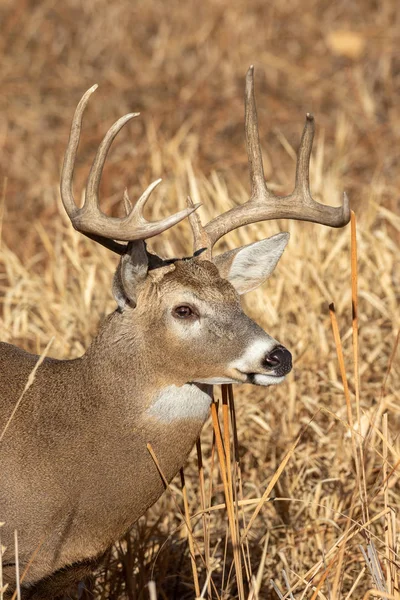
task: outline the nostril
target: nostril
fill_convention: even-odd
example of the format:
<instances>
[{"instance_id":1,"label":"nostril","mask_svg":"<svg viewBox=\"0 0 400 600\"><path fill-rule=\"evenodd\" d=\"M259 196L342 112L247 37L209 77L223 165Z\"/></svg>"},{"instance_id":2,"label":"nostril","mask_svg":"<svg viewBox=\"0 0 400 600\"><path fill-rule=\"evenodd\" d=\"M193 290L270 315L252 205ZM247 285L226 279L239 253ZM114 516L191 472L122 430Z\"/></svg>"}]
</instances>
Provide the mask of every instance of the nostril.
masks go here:
<instances>
[{"instance_id":1,"label":"nostril","mask_svg":"<svg viewBox=\"0 0 400 600\"><path fill-rule=\"evenodd\" d=\"M266 366L272 367L276 367L280 365L280 353L276 352L274 352L267 356L266 356L264 361Z\"/></svg>"},{"instance_id":2,"label":"nostril","mask_svg":"<svg viewBox=\"0 0 400 600\"><path fill-rule=\"evenodd\" d=\"M278 369L279 367L286 372L290 372L292 364L292 360L291 353L287 349L282 346L276 346L264 359L264 364L266 368Z\"/></svg>"}]
</instances>

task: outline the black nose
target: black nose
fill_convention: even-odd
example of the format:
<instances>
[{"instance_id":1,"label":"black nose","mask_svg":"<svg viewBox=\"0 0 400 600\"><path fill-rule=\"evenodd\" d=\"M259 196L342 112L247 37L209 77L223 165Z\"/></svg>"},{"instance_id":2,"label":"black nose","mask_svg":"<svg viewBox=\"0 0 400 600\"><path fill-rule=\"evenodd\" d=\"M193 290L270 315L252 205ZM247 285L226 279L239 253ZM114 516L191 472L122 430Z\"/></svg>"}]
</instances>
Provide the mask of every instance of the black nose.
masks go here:
<instances>
[{"instance_id":1,"label":"black nose","mask_svg":"<svg viewBox=\"0 0 400 600\"><path fill-rule=\"evenodd\" d=\"M292 367L292 358L291 353L287 349L282 346L276 346L264 359L263 363L265 368L269 369L273 369L275 376L281 376L285 375L291 371Z\"/></svg>"}]
</instances>

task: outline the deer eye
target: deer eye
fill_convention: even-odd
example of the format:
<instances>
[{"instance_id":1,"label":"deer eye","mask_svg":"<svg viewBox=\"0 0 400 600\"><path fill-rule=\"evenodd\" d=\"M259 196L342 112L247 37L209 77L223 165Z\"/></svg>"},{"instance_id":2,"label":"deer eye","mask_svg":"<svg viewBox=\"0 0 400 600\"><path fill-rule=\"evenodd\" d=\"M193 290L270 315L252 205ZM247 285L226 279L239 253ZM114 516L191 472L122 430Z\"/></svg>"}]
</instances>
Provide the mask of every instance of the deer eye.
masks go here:
<instances>
[{"instance_id":1,"label":"deer eye","mask_svg":"<svg viewBox=\"0 0 400 600\"><path fill-rule=\"evenodd\" d=\"M195 318L197 315L191 307L187 305L181 305L174 308L172 313L175 318L184 319L186 319Z\"/></svg>"}]
</instances>

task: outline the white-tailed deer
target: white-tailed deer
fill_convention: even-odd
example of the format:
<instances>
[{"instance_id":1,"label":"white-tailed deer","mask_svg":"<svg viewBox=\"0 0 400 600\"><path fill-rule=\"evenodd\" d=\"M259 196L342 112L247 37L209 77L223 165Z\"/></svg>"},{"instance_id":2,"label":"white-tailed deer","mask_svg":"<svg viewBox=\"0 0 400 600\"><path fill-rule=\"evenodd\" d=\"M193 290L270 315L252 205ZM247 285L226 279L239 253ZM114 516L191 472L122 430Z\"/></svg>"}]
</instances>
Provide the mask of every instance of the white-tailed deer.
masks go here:
<instances>
[{"instance_id":1,"label":"white-tailed deer","mask_svg":"<svg viewBox=\"0 0 400 600\"><path fill-rule=\"evenodd\" d=\"M193 205L159 222L147 222L142 210L157 182L150 185L133 207L125 197L126 217L108 218L99 208L98 191L103 166L113 139L134 113L121 118L111 127L100 145L89 174L84 205L78 209L72 194L72 179L83 113L94 87L84 94L75 112L61 178L61 199L75 229L122 256L112 284L118 308L106 318L87 352L76 360L45 359L11 422L0 445L0 514L2 542L7 548L3 558L3 577L12 589L15 575L13 532L18 529L20 573L28 566L23 583L23 598L57 598L91 566L164 492L163 483L146 446L150 442L169 481L179 471L196 441L209 412L213 384L248 382L266 386L281 382L292 366L290 353L242 312L238 296L260 285L273 271L289 239L286 232L212 258L212 249L217 240L237 227L258 221L283 218L311 221L334 227L346 225L350 216L347 199L341 207L323 206L312 199L309 189L309 162L314 131L314 119L308 114L298 154L295 189L288 197L275 197L265 185L258 131L252 67L247 73L245 99L245 129L251 181L251 199L202 226ZM0 432L7 421L38 358L4 342L0 346ZM193 258L163 260L146 250L145 240L162 232L189 216L196 244Z\"/></svg>"}]
</instances>

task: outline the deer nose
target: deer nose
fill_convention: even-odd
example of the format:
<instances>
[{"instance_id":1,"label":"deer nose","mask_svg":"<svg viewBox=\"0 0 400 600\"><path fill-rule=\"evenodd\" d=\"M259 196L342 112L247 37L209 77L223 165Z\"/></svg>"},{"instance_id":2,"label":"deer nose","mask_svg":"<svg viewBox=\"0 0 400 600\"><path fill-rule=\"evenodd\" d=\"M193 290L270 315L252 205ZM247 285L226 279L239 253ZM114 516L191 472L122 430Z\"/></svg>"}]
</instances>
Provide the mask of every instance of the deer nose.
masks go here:
<instances>
[{"instance_id":1,"label":"deer nose","mask_svg":"<svg viewBox=\"0 0 400 600\"><path fill-rule=\"evenodd\" d=\"M273 369L275 375L280 376L285 375L291 371L292 367L292 355L285 347L281 346L276 346L271 352L266 355L263 362L263 366L268 369Z\"/></svg>"}]
</instances>

